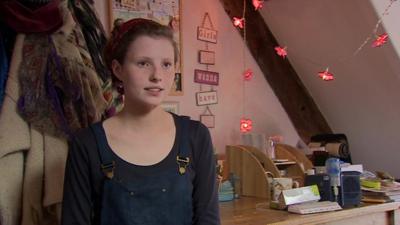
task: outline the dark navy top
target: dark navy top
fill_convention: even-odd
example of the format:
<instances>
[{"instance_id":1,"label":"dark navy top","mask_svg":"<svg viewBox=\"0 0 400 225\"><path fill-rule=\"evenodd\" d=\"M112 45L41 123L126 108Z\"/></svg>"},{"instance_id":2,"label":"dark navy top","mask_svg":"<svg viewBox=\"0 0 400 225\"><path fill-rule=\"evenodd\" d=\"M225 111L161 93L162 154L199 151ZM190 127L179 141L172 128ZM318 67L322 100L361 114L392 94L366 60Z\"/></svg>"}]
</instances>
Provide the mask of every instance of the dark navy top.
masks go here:
<instances>
[{"instance_id":1,"label":"dark navy top","mask_svg":"<svg viewBox=\"0 0 400 225\"><path fill-rule=\"evenodd\" d=\"M69 143L69 151L66 168L64 188L64 193L62 217L62 225L80 225L99 224L102 190L102 185L105 177L101 169L101 163L94 134L90 128L81 130ZM207 128L199 122L191 120L189 124L189 134L191 149L191 156L192 160L190 164L191 169L188 170L193 186L193 192L192 196L193 204L193 224L198 225L215 225L220 224L218 204L215 162L210 134ZM179 151L178 144L182 135L182 125L178 116L173 113L176 129L176 134L173 147L165 159L154 165L146 166L134 165L124 160L114 153L106 142L104 147L110 151L116 166L115 171L125 180L133 182L143 176L161 172L168 168L177 167L176 157ZM100 129L101 138L106 138L103 126L93 126L94 129Z\"/></svg>"}]
</instances>

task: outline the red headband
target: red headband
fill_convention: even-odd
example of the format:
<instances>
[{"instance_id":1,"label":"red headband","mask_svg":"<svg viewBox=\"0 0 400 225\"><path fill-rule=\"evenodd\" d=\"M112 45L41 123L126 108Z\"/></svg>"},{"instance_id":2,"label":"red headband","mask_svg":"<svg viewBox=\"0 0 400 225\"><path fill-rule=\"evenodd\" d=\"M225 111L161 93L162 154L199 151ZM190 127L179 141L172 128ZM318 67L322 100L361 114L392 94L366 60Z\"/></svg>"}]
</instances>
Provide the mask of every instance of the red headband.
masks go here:
<instances>
[{"instance_id":1,"label":"red headband","mask_svg":"<svg viewBox=\"0 0 400 225\"><path fill-rule=\"evenodd\" d=\"M113 36L113 38L111 41L111 49L109 50L113 51L115 50L117 46L120 42L125 34L134 27L138 25L139 25L151 22L151 23L155 23L154 21L146 19L140 18L135 18L125 22L115 29L115 33L116 32Z\"/></svg>"},{"instance_id":2,"label":"red headband","mask_svg":"<svg viewBox=\"0 0 400 225\"><path fill-rule=\"evenodd\" d=\"M111 70L111 61L114 53L117 48L120 44L125 35L133 29L136 29L137 27L149 25L159 25L158 23L152 20L140 18L135 18L122 23L122 24L114 28L113 32L112 33L111 38L108 42L106 47L105 48L105 56L107 64L107 65Z\"/></svg>"}]
</instances>

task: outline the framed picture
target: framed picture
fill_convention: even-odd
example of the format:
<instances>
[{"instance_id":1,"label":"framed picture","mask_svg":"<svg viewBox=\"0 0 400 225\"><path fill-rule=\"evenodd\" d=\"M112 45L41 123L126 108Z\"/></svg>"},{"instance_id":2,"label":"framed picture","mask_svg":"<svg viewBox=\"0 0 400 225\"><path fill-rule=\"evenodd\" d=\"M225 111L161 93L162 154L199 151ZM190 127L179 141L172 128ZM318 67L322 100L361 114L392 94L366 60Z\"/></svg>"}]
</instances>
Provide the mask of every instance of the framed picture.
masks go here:
<instances>
[{"instance_id":1,"label":"framed picture","mask_svg":"<svg viewBox=\"0 0 400 225\"><path fill-rule=\"evenodd\" d=\"M206 105L217 104L218 102L217 96L217 92L215 91L209 91L207 92L197 92L196 95L196 104L199 106Z\"/></svg>"},{"instance_id":2,"label":"framed picture","mask_svg":"<svg viewBox=\"0 0 400 225\"><path fill-rule=\"evenodd\" d=\"M182 71L183 65L182 49L181 20L180 22L181 14L181 0L108 0L109 6L109 25L110 31L112 31L114 22L119 20L126 21L135 18L141 18L150 19L171 27L174 32L174 40L178 43L179 53L176 68L176 74L179 74L180 85L177 90L176 86L171 89L170 95L183 95Z\"/></svg>"},{"instance_id":3,"label":"framed picture","mask_svg":"<svg viewBox=\"0 0 400 225\"><path fill-rule=\"evenodd\" d=\"M183 95L183 85L182 74L180 73L175 73L174 80L170 91L170 95L176 96Z\"/></svg>"},{"instance_id":4,"label":"framed picture","mask_svg":"<svg viewBox=\"0 0 400 225\"><path fill-rule=\"evenodd\" d=\"M161 104L161 106L165 111L174 113L175 114L179 114L179 102L173 101L166 101Z\"/></svg>"},{"instance_id":5,"label":"framed picture","mask_svg":"<svg viewBox=\"0 0 400 225\"><path fill-rule=\"evenodd\" d=\"M214 128L215 126L215 116L213 115L200 115L200 120L206 127L210 128Z\"/></svg>"},{"instance_id":6,"label":"framed picture","mask_svg":"<svg viewBox=\"0 0 400 225\"><path fill-rule=\"evenodd\" d=\"M199 53L199 62L200 64L213 65L215 64L215 52L211 51L200 50Z\"/></svg>"}]
</instances>

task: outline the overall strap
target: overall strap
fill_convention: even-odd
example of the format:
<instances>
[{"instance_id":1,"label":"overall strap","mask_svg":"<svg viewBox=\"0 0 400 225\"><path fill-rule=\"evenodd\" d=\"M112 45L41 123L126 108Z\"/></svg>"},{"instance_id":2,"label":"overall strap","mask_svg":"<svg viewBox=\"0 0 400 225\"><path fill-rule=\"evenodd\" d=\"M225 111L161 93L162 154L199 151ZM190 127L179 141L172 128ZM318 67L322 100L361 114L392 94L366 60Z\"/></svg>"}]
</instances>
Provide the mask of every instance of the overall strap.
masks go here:
<instances>
[{"instance_id":1,"label":"overall strap","mask_svg":"<svg viewBox=\"0 0 400 225\"><path fill-rule=\"evenodd\" d=\"M189 165L190 161L190 143L189 128L190 118L186 116L182 116L180 117L181 123L181 129L180 134L181 134L179 146L179 150L176 161L179 167L179 173L183 175L186 171L186 167Z\"/></svg>"},{"instance_id":2,"label":"overall strap","mask_svg":"<svg viewBox=\"0 0 400 225\"><path fill-rule=\"evenodd\" d=\"M102 122L97 122L99 123L94 124L90 127L92 131L94 134L96 140L98 152L100 157L101 167L102 170L105 176L110 179L113 178L114 174L115 162L112 158L110 151L106 147L107 145L105 133L102 127Z\"/></svg>"}]
</instances>

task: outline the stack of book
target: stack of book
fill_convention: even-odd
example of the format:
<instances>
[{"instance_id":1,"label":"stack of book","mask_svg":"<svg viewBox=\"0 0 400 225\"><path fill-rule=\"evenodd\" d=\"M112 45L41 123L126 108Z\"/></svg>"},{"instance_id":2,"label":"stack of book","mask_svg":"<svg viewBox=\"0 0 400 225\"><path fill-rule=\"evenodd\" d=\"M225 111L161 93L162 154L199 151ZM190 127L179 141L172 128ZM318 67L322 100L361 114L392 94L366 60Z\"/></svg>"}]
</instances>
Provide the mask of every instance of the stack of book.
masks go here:
<instances>
[{"instance_id":1,"label":"stack of book","mask_svg":"<svg viewBox=\"0 0 400 225\"><path fill-rule=\"evenodd\" d=\"M390 202L400 202L400 184L394 181L394 185L387 187L389 186L382 186L379 188L370 188L362 187L362 201L365 202L379 203Z\"/></svg>"}]
</instances>

